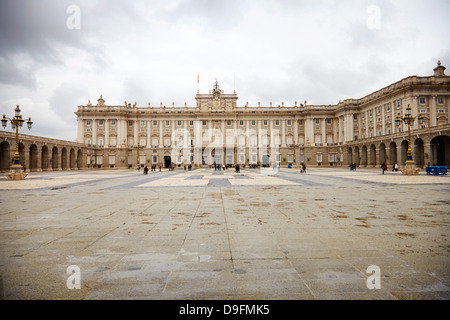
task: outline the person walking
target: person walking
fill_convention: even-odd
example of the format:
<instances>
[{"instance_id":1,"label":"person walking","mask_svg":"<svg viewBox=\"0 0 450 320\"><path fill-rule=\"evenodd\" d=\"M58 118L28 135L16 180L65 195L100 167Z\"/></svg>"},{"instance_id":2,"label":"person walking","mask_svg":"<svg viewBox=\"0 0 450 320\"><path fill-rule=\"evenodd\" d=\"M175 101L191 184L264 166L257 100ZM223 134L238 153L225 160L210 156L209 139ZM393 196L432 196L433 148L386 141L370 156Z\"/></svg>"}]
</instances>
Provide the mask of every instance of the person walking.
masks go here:
<instances>
[{"instance_id":1,"label":"person walking","mask_svg":"<svg viewBox=\"0 0 450 320\"><path fill-rule=\"evenodd\" d=\"M306 166L303 162L302 167L303 173L306 173Z\"/></svg>"},{"instance_id":2,"label":"person walking","mask_svg":"<svg viewBox=\"0 0 450 320\"><path fill-rule=\"evenodd\" d=\"M384 173L387 169L387 167L385 163L384 162L381 166L382 172L383 175Z\"/></svg>"},{"instance_id":3,"label":"person walking","mask_svg":"<svg viewBox=\"0 0 450 320\"><path fill-rule=\"evenodd\" d=\"M148 168L146 164L143 171L143 172L146 176L148 173Z\"/></svg>"}]
</instances>

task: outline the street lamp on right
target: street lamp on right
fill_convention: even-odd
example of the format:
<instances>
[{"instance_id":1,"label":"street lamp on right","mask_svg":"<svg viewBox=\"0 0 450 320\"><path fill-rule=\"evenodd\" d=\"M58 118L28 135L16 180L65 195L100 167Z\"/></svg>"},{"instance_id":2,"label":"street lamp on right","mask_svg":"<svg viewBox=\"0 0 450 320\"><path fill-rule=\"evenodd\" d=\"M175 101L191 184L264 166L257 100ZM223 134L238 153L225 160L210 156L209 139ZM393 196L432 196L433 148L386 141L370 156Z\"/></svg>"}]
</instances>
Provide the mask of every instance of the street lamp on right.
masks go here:
<instances>
[{"instance_id":1,"label":"street lamp on right","mask_svg":"<svg viewBox=\"0 0 450 320\"><path fill-rule=\"evenodd\" d=\"M397 115L395 121L395 122L398 127L401 123L403 121L408 128L408 141L407 158L406 162L405 167L401 172L405 175L417 175L420 170L415 167L415 163L413 160L411 142L411 127L414 123L417 118L419 125L423 124L424 118L420 112L419 115L414 117L411 113L411 108L408 103L404 117Z\"/></svg>"}]
</instances>

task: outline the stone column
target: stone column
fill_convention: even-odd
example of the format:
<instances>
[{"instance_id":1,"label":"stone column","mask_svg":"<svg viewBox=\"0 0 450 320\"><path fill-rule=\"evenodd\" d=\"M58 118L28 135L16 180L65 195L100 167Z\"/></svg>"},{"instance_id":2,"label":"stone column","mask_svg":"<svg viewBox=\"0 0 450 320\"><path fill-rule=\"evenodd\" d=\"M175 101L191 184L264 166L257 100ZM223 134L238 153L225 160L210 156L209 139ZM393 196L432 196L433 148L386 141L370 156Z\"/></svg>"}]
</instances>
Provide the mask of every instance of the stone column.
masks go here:
<instances>
[{"instance_id":1,"label":"stone column","mask_svg":"<svg viewBox=\"0 0 450 320\"><path fill-rule=\"evenodd\" d=\"M162 149L163 147L163 124L164 120L160 119L159 122L159 148Z\"/></svg>"},{"instance_id":2,"label":"stone column","mask_svg":"<svg viewBox=\"0 0 450 320\"><path fill-rule=\"evenodd\" d=\"M140 123L138 122L140 121L136 120L134 122L134 144L137 145L139 144L139 136L138 132Z\"/></svg>"},{"instance_id":3,"label":"stone column","mask_svg":"<svg viewBox=\"0 0 450 320\"><path fill-rule=\"evenodd\" d=\"M92 122L92 145L97 145L97 121L98 121L97 119L93 119Z\"/></svg>"},{"instance_id":4,"label":"stone column","mask_svg":"<svg viewBox=\"0 0 450 320\"><path fill-rule=\"evenodd\" d=\"M430 127L438 126L437 125L437 105L436 101L437 97L436 95L432 95L431 97L430 112Z\"/></svg>"},{"instance_id":5,"label":"stone column","mask_svg":"<svg viewBox=\"0 0 450 320\"><path fill-rule=\"evenodd\" d=\"M147 143L146 141L147 148L150 148L151 146L151 120L147 120Z\"/></svg>"},{"instance_id":6,"label":"stone column","mask_svg":"<svg viewBox=\"0 0 450 320\"><path fill-rule=\"evenodd\" d=\"M326 146L327 141L326 140L326 120L327 122L326 118L323 118L322 121L322 127L321 131L322 137L322 145L325 146Z\"/></svg>"},{"instance_id":7,"label":"stone column","mask_svg":"<svg viewBox=\"0 0 450 320\"><path fill-rule=\"evenodd\" d=\"M110 120L109 119L105 119L104 121L105 125L105 132L104 134L105 138L104 145L107 147L109 147L110 143L109 135L110 133L110 128L109 124Z\"/></svg>"}]
</instances>

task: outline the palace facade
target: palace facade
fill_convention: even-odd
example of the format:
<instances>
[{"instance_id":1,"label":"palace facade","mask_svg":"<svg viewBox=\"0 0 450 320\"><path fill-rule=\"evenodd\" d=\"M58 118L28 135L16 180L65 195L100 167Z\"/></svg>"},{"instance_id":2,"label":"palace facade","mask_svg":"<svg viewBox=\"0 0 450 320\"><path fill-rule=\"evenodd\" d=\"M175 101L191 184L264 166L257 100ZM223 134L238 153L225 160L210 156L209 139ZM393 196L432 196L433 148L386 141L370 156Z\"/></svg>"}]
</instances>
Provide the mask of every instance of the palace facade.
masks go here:
<instances>
[{"instance_id":1,"label":"palace facade","mask_svg":"<svg viewBox=\"0 0 450 320\"><path fill-rule=\"evenodd\" d=\"M333 105L313 105L296 102L293 106L277 105L238 106L238 97L236 93L225 93L216 82L209 93L195 95L196 106L153 106L139 107L126 102L122 105L107 105L102 96L94 104L79 106L76 112L78 127L76 142L67 142L70 146L66 147L60 146L63 142L35 143L25 135L21 135L22 151L29 156L23 156L23 164L32 170L56 170L88 168L125 168L156 165L181 167L190 164L198 167L216 164L255 166L288 165L298 166L302 162L309 166L340 166L354 164L361 167L375 167L383 163L390 165L397 163L401 166L405 163L408 144L408 127L403 123L396 125L395 119L397 115L404 115L409 104L413 117L421 114L424 118L423 125L416 121L411 129L411 144L416 165L420 167L430 164L450 166L450 77L445 74L445 68L439 61L432 76L410 76L359 99L348 99ZM14 151L12 138L2 133L0 146L2 170L7 170Z\"/></svg>"},{"instance_id":2,"label":"palace facade","mask_svg":"<svg viewBox=\"0 0 450 320\"><path fill-rule=\"evenodd\" d=\"M77 111L78 131L77 141L97 149L95 159L88 159L94 166L111 167L127 167L141 165L183 166L189 164L196 166L209 166L213 164L269 165L278 164L283 166L302 163L315 166L339 166L354 163L360 166L376 166L383 162L403 164L406 160L408 129L405 124L396 125L395 116L404 114L407 106L411 106L413 115L423 114L424 124L414 123L412 142L417 166L423 166L429 162L443 162L448 165L450 160L448 148L444 154L439 145L448 145L448 138L450 111L450 77L445 74L445 67L439 62L431 77L410 76L360 99L349 99L334 105L310 105L306 102L289 106L283 104L276 106L248 106L238 107L238 97L235 92L230 94L221 90L217 81L208 94L196 93L196 107L157 106L137 107L126 102L122 105L109 106L101 96L96 105L89 104L79 107Z\"/></svg>"}]
</instances>

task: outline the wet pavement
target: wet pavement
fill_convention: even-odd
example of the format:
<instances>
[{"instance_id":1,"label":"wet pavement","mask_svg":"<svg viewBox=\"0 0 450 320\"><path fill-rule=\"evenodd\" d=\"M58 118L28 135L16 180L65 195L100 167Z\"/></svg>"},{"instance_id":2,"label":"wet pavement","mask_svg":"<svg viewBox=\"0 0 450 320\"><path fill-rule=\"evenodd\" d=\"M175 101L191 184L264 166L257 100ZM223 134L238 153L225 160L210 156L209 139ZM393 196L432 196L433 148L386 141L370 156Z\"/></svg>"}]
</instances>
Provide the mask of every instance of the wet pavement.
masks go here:
<instances>
[{"instance_id":1,"label":"wet pavement","mask_svg":"<svg viewBox=\"0 0 450 320\"><path fill-rule=\"evenodd\" d=\"M450 299L449 221L450 207L450 177L421 175L413 177L371 169L350 170L329 168L313 168L303 175L295 169L282 169L278 173L246 168L238 174L231 169L220 173L210 169L152 172L147 175L133 171L82 171L31 173L25 181L8 181L1 177L0 252L0 297L6 299L290 299ZM80 289L69 289L73 274L68 272L68 266L77 266L79 270Z\"/></svg>"}]
</instances>

